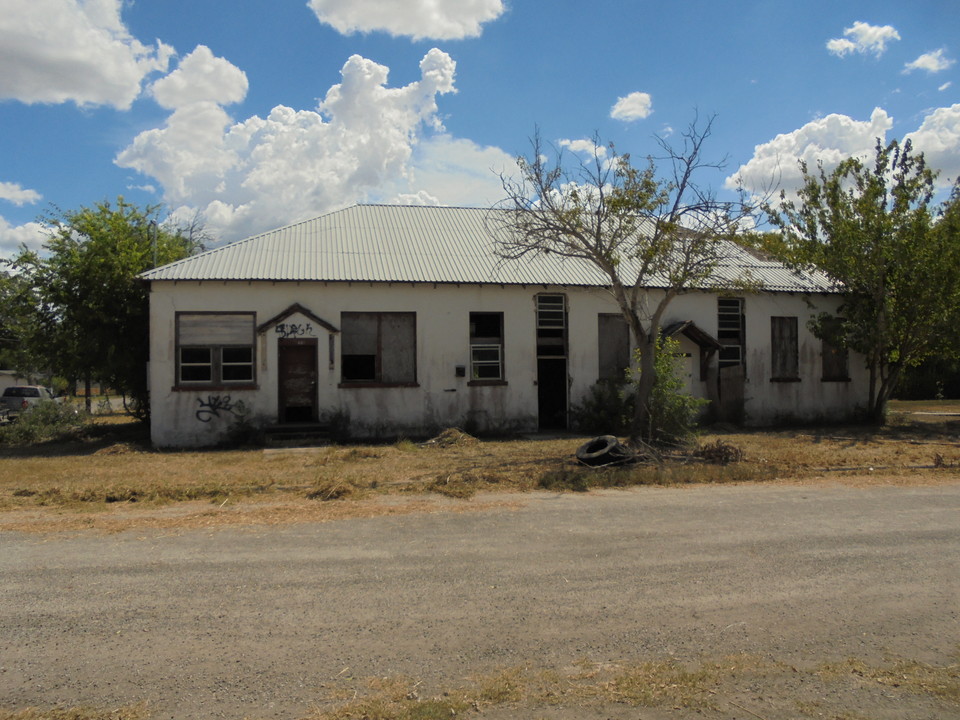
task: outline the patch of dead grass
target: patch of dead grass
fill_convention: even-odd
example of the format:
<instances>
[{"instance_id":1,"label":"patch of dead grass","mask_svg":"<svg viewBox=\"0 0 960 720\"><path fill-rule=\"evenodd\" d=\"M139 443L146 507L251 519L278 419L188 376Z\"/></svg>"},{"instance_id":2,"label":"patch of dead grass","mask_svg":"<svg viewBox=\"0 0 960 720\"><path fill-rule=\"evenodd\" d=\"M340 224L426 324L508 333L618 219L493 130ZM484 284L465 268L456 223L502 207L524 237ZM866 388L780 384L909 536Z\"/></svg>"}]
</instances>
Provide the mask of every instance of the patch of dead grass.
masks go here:
<instances>
[{"instance_id":1,"label":"patch of dead grass","mask_svg":"<svg viewBox=\"0 0 960 720\"><path fill-rule=\"evenodd\" d=\"M960 710L953 688L956 684L956 666L932 666L902 659L880 666L862 660L805 668L751 654L683 661L676 658L636 662L600 663L584 660L562 669L540 669L528 666L514 666L471 677L458 687L428 687L421 681L406 677L375 678L364 681L336 682L306 720L346 720L351 719L404 720L447 718L463 714L494 714L498 717L531 717L548 707L562 707L579 712L613 706L626 706L720 714L724 717L802 717L852 720L873 715L858 715L868 707L901 710L919 696L922 707ZM863 686L863 679L885 686L878 698L873 688ZM824 682L831 686L826 694Z\"/></svg>"},{"instance_id":2,"label":"patch of dead grass","mask_svg":"<svg viewBox=\"0 0 960 720\"><path fill-rule=\"evenodd\" d=\"M151 717L145 704L138 704L111 710L105 710L86 707L58 708L41 709L37 708L30 708L14 711L0 709L0 720L145 720Z\"/></svg>"},{"instance_id":3,"label":"patch of dead grass","mask_svg":"<svg viewBox=\"0 0 960 720\"><path fill-rule=\"evenodd\" d=\"M640 485L680 485L702 483L791 482L826 482L858 485L956 482L960 476L960 421L916 422L905 419L884 428L833 427L767 431L704 433L697 441L715 463L696 457L696 448L671 454L664 463L589 470L575 461L574 453L586 438L481 441L452 428L426 444L402 440L392 445L351 445L285 451L256 449L174 452L153 451L134 438L135 433L115 419L97 428L97 440L91 445L45 446L33 453L0 451L0 528L78 529L83 527L112 528L135 525L138 513L145 524L170 522L175 513L159 513L164 507L186 505L191 509L176 520L184 526L197 525L199 516L219 524L260 523L268 516L288 521L366 515L372 506L398 496L420 497L435 493L454 499L469 499L479 492L520 493L543 488L560 491ZM345 507L335 512L317 507L335 500Z\"/></svg>"},{"instance_id":4,"label":"patch of dead grass","mask_svg":"<svg viewBox=\"0 0 960 720\"><path fill-rule=\"evenodd\" d=\"M938 666L907 659L893 659L882 665L873 665L856 658L850 658L842 662L823 664L819 670L823 677L834 682L845 680L860 680L920 695L931 695L955 704L960 708L960 663Z\"/></svg>"}]
</instances>

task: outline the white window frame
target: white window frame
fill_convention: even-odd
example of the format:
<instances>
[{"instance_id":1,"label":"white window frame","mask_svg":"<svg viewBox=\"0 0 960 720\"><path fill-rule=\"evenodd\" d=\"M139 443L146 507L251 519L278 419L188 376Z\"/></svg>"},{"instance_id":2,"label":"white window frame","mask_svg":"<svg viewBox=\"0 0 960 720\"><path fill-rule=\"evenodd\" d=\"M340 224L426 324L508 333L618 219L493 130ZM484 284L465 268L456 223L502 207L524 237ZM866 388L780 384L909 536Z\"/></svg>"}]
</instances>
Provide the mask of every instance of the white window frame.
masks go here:
<instances>
[{"instance_id":1,"label":"white window frame","mask_svg":"<svg viewBox=\"0 0 960 720\"><path fill-rule=\"evenodd\" d=\"M256 314L252 312L181 312L176 315L176 386L184 387L252 386L256 384L256 351L255 340ZM184 371L198 368L209 368L208 376L200 379L185 377ZM202 350L207 353L207 360L203 362L193 360L185 361L185 354ZM235 349L249 353L249 360L238 361L229 357ZM248 367L250 371L237 378L237 371Z\"/></svg>"}]
</instances>

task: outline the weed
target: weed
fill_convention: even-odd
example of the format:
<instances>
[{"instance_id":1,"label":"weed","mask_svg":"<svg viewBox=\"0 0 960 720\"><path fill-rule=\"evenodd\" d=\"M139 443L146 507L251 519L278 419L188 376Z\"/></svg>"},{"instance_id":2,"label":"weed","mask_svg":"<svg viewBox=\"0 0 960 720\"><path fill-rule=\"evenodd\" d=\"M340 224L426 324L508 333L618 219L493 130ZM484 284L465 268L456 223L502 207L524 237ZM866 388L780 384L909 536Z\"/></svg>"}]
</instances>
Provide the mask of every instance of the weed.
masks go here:
<instances>
[{"instance_id":1,"label":"weed","mask_svg":"<svg viewBox=\"0 0 960 720\"><path fill-rule=\"evenodd\" d=\"M419 450L419 446L408 438L400 438L394 443L393 447L400 452L415 452Z\"/></svg>"}]
</instances>

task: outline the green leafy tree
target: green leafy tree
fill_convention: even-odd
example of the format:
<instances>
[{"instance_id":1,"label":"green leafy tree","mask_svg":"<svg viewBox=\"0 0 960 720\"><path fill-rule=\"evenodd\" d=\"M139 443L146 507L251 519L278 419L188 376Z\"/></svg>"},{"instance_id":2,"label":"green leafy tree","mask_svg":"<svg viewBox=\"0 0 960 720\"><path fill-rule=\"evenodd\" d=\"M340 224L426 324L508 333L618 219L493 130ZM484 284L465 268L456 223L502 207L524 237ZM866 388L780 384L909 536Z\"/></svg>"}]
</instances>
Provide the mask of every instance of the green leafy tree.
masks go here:
<instances>
[{"instance_id":1,"label":"green leafy tree","mask_svg":"<svg viewBox=\"0 0 960 720\"><path fill-rule=\"evenodd\" d=\"M869 387L866 402L868 418L877 423L884 422L887 404L905 368L915 366L931 356L957 353L957 324L960 319L960 212L956 188L948 206L939 209L934 205L935 173L926 166L922 153L913 153L910 141L884 144L878 140L872 164L858 158L848 158L828 174L820 164L814 173L802 162L804 183L795 200L782 195L779 207L766 207L772 223L782 231L776 248L783 259L797 266L816 266L830 277L844 297L838 319L822 315L811 323L814 332L837 346L844 346L863 354L869 374Z\"/></svg>"},{"instance_id":2,"label":"green leafy tree","mask_svg":"<svg viewBox=\"0 0 960 720\"><path fill-rule=\"evenodd\" d=\"M33 318L33 311L37 303L37 296L31 283L22 274L0 270L0 368L14 370L19 374L28 378L34 377L43 366L42 360L31 355L30 349L22 340L29 332L29 325Z\"/></svg>"},{"instance_id":3,"label":"green leafy tree","mask_svg":"<svg viewBox=\"0 0 960 720\"><path fill-rule=\"evenodd\" d=\"M147 410L146 364L148 356L148 295L146 285L136 277L152 267L186 257L198 248L198 235L161 223L158 206L140 208L119 197L115 203L104 202L74 211L59 211L43 219L51 234L40 252L22 249L12 262L14 273L30 285L34 303L19 317L20 342L34 357L41 358L48 370L73 382L83 381L89 388L91 381L103 382L133 401L133 410L143 416Z\"/></svg>"},{"instance_id":4,"label":"green leafy tree","mask_svg":"<svg viewBox=\"0 0 960 720\"><path fill-rule=\"evenodd\" d=\"M609 291L628 324L639 349L639 376L630 439L655 440L657 433L651 422L652 397L657 381L657 342L665 312L675 297L691 289L741 287L749 285L748 278L723 279L718 271L730 251L726 241L738 238L741 223L753 210L742 201L719 201L704 183L703 174L722 169L724 162L712 162L703 157L704 145L711 133L712 118L701 128L695 120L682 135L682 147L675 147L659 138L665 172L660 176L655 159L649 157L644 168L633 167L629 155L619 155L612 145L604 146L595 138L593 155L587 162L544 147L538 135L533 138L530 157L518 157L519 178L501 176L506 198L500 205L502 212L491 215L498 227L490 228L500 240L500 254L509 261L541 253L551 253L590 265L603 273Z\"/></svg>"}]
</instances>

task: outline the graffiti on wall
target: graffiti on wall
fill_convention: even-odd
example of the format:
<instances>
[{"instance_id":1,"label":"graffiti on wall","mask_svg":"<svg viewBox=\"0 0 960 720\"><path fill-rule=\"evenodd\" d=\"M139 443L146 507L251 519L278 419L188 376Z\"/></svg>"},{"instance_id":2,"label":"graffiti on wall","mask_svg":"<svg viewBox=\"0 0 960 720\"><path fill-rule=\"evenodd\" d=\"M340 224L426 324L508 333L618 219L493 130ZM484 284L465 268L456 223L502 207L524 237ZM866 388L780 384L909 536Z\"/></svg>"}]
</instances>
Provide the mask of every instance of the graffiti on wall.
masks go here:
<instances>
[{"instance_id":1,"label":"graffiti on wall","mask_svg":"<svg viewBox=\"0 0 960 720\"><path fill-rule=\"evenodd\" d=\"M247 413L247 409L242 400L233 402L230 395L208 395L206 399L202 398L196 398L199 406L195 414L197 420L204 423L210 423L214 418L222 419L226 413L235 417L241 417Z\"/></svg>"},{"instance_id":2,"label":"graffiti on wall","mask_svg":"<svg viewBox=\"0 0 960 720\"><path fill-rule=\"evenodd\" d=\"M285 339L301 337L315 337L315 332L313 326L309 323L281 323L275 326L275 331L278 336Z\"/></svg>"}]
</instances>

